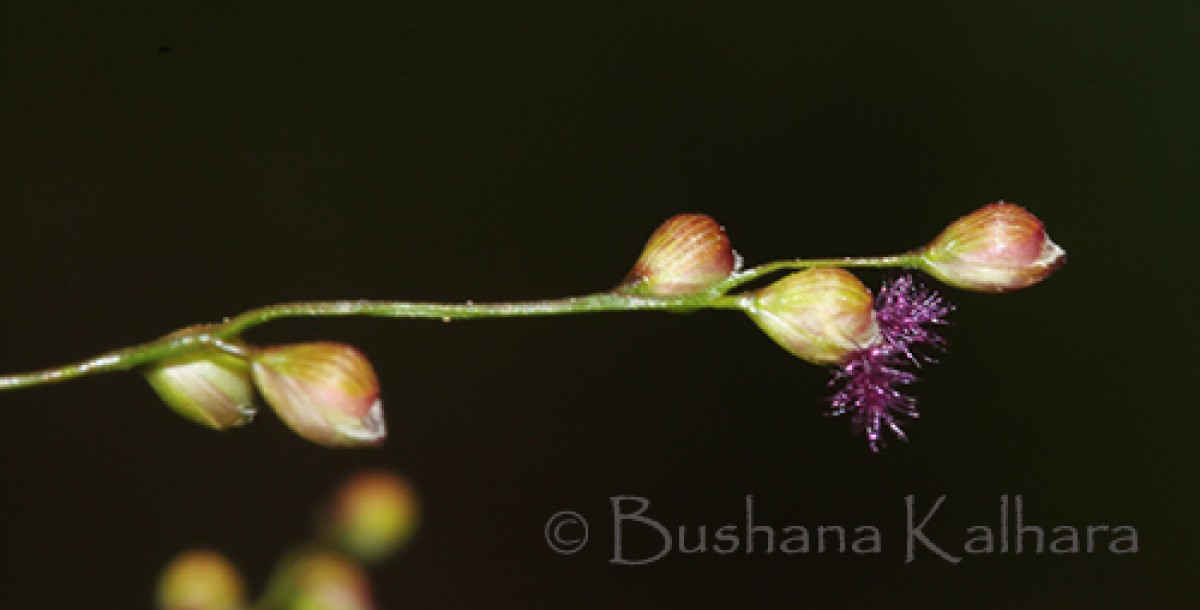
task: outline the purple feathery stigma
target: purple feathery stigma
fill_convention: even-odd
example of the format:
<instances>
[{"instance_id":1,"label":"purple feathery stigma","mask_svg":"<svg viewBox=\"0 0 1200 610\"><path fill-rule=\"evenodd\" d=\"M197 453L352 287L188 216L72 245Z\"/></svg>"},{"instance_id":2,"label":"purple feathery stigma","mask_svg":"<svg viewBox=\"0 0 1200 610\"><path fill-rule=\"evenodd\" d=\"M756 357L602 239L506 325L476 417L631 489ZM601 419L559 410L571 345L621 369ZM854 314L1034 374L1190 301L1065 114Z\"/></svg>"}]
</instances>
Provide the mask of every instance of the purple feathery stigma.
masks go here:
<instances>
[{"instance_id":1,"label":"purple feathery stigma","mask_svg":"<svg viewBox=\"0 0 1200 610\"><path fill-rule=\"evenodd\" d=\"M877 322L883 342L891 345L919 367L922 362L935 363L934 359L928 355L914 353L911 347L925 345L940 351L944 348L944 339L933 330L933 326L946 324L945 318L954 308L939 294L916 282L911 275L903 275L890 282L885 282L877 295L875 306Z\"/></svg>"},{"instance_id":2,"label":"purple feathery stigma","mask_svg":"<svg viewBox=\"0 0 1200 610\"><path fill-rule=\"evenodd\" d=\"M872 452L878 452L882 445L881 430L885 425L901 440L907 440L900 424L918 417L915 399L901 392L899 387L917 381L916 374L900 368L908 364L918 367L923 363L934 363L932 356L913 349L925 346L939 351L944 348L944 339L931 328L945 323L945 318L954 308L936 292L925 288L907 274L884 284L876 297L875 312L880 337L873 343L854 352L846 363L835 371L831 384L842 386L831 398L830 417L850 413L853 426L864 431Z\"/></svg>"}]
</instances>

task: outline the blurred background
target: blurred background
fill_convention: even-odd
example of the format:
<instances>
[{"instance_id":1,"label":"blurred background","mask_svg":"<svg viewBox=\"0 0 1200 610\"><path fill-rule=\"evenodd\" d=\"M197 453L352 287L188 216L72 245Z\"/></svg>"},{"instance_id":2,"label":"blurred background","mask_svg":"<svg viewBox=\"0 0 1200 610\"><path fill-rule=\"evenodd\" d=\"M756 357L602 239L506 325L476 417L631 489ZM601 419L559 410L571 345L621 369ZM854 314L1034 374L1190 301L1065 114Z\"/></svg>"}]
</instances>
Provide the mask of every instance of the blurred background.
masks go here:
<instances>
[{"instance_id":1,"label":"blurred background","mask_svg":"<svg viewBox=\"0 0 1200 610\"><path fill-rule=\"evenodd\" d=\"M268 303L300 299L493 300L560 296L604 289L620 281L656 224L678 211L713 214L750 265L784 257L890 253L922 244L954 218L1001 197L1035 211L1070 255L1070 264L1041 287L1000 297L946 291L960 308L946 332L951 348L916 388L924 418L909 428L911 440L873 456L845 421L822 418L828 372L791 358L737 313L635 314L448 324L364 319L281 321L250 332L252 343L336 340L357 345L376 364L391 434L382 450L334 451L302 441L265 410L252 426L219 435L168 411L137 374L112 375L0 395L0 604L6 608L151 607L156 576L177 551L200 545L225 552L257 588L282 550L308 536L317 506L347 473L374 466L406 474L421 495L422 527L404 554L373 571L380 608L656 608L665 606L1038 608L1169 607L1196 596L1195 331L1189 288L1194 282L1200 92L1199 8L1187 3L1013 2L666 4L381 3L362 6L107 3L4 3L0 367L6 373L64 363ZM611 495L647 497L651 515L668 526L743 523L745 495L751 494L758 523L876 525L884 531L882 555L672 555L648 567L612 566ZM927 553L904 565L904 496L948 497L927 532L951 545L973 524L997 527L1000 496L1023 494L1026 521L1046 526L1135 525L1141 538L1138 555L986 555L950 565ZM577 555L558 556L543 541L545 519L568 508L592 520L591 544Z\"/></svg>"}]
</instances>

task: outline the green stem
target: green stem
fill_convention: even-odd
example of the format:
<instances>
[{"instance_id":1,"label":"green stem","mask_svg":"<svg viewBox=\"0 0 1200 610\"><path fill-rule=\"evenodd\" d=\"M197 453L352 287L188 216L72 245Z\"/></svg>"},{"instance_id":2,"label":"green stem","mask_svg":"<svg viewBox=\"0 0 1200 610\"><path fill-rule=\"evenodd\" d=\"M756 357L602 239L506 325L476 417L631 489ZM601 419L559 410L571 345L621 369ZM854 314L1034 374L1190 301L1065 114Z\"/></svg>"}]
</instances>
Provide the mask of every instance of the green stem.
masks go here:
<instances>
[{"instance_id":1,"label":"green stem","mask_svg":"<svg viewBox=\"0 0 1200 610\"><path fill-rule=\"evenodd\" d=\"M779 271L824 267L892 268L916 268L920 266L921 257L919 253L907 253L903 254L873 257L853 257L818 259L799 259L770 262L735 274L716 286L713 291L723 295L743 285Z\"/></svg>"},{"instance_id":2,"label":"green stem","mask_svg":"<svg viewBox=\"0 0 1200 610\"><path fill-rule=\"evenodd\" d=\"M445 321L487 318L548 316L555 315L647 310L674 310L693 309L706 306L711 298L707 294L672 298L605 293L584 296L547 300L489 303L441 303L361 300L355 301L334 301L298 302L275 305L249 311L213 328L209 334L226 339L233 338L250 328L278 318L313 317L365 316L397 318L441 319Z\"/></svg>"},{"instance_id":3,"label":"green stem","mask_svg":"<svg viewBox=\"0 0 1200 610\"><path fill-rule=\"evenodd\" d=\"M522 317L624 311L655 310L688 311L709 306L712 296L696 295L671 298L601 293L592 295L551 300L490 303L434 303L368 300L295 302L270 306L248 311L225 322L189 332L178 332L143 344L115 350L80 362L33 372L0 376L0 391L67 381L84 375L127 370L189 351L200 345L208 345L244 357L244 349L227 342L250 328L279 318L367 316L397 318L439 319L444 321L507 317Z\"/></svg>"},{"instance_id":4,"label":"green stem","mask_svg":"<svg viewBox=\"0 0 1200 610\"><path fill-rule=\"evenodd\" d=\"M200 345L210 345L227 352L243 355L241 348L228 344L210 333L186 334L173 334L160 339L142 344L119 349L76 363L32 372L0 376L0 390L6 390L66 381L86 375L126 370L186 352Z\"/></svg>"},{"instance_id":5,"label":"green stem","mask_svg":"<svg viewBox=\"0 0 1200 610\"><path fill-rule=\"evenodd\" d=\"M222 323L179 331L150 342L119 349L76 363L32 372L0 376L0 391L66 381L90 374L127 370L191 351L202 344L239 356L245 356L245 348L232 342L248 329L280 318L361 316L455 320L512 317L525 317L644 310L687 312L703 309L729 309L746 310L751 304L748 296L728 294L733 290L747 283L779 271L817 267L913 267L919 265L920 255L902 254L893 256L796 260L772 262L735 274L706 293L675 297L651 296L613 292L548 300L488 303L437 303L371 300L294 302L269 306L248 311Z\"/></svg>"}]
</instances>

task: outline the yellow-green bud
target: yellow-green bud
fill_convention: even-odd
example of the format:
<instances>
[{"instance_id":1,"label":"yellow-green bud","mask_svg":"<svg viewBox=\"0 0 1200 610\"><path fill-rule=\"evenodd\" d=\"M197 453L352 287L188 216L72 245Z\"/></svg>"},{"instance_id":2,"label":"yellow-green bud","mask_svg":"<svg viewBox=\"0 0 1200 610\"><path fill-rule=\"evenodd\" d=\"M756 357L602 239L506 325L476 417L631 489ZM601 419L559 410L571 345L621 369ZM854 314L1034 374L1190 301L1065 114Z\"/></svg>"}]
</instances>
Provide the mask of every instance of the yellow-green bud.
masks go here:
<instances>
[{"instance_id":1,"label":"yellow-green bud","mask_svg":"<svg viewBox=\"0 0 1200 610\"><path fill-rule=\"evenodd\" d=\"M1042 281L1066 262L1066 251L1049 239L1042 222L1030 212L1015 204L998 202L983 207L953 222L931 243L920 251L923 268L932 275L951 285L970 290L989 292L1004 292L1024 288Z\"/></svg>"},{"instance_id":2,"label":"yellow-green bud","mask_svg":"<svg viewBox=\"0 0 1200 610\"><path fill-rule=\"evenodd\" d=\"M833 364L843 362L850 353L871 343L878 333L870 292L856 276L841 268L813 268L790 274L753 294L749 315L768 336L794 355L814 364Z\"/></svg>"},{"instance_id":3,"label":"yellow-green bud","mask_svg":"<svg viewBox=\"0 0 1200 610\"><path fill-rule=\"evenodd\" d=\"M155 362L145 368L144 375L151 386L165 403L185 418L213 429L226 429L248 424L255 416L254 391L250 377L249 366L245 360L208 346L198 346L194 351Z\"/></svg>"},{"instance_id":4,"label":"yellow-green bud","mask_svg":"<svg viewBox=\"0 0 1200 610\"><path fill-rule=\"evenodd\" d=\"M336 343L319 342L262 348L252 354L252 377L265 400L291 429L301 436L319 444L330 446L378 445L385 439L386 431L377 378L367 358L352 346Z\"/></svg>"},{"instance_id":5,"label":"yellow-green bud","mask_svg":"<svg viewBox=\"0 0 1200 610\"><path fill-rule=\"evenodd\" d=\"M236 569L223 555L210 550L191 550L178 555L167 567L159 579L157 599L159 610L237 610L245 606L243 581Z\"/></svg>"},{"instance_id":6,"label":"yellow-green bud","mask_svg":"<svg viewBox=\"0 0 1200 610\"><path fill-rule=\"evenodd\" d=\"M413 536L418 520L418 505L415 492L406 479L384 471L370 471L357 474L344 483L334 496L326 518L327 533L342 550L362 561L372 563L385 557L404 544Z\"/></svg>"},{"instance_id":7,"label":"yellow-green bud","mask_svg":"<svg viewBox=\"0 0 1200 610\"><path fill-rule=\"evenodd\" d=\"M369 578L361 567L343 556L330 552L314 552L299 557L289 566L285 575L287 582L278 584L273 596L283 601L282 607L298 610L371 610L374 606Z\"/></svg>"},{"instance_id":8,"label":"yellow-green bud","mask_svg":"<svg viewBox=\"0 0 1200 610\"><path fill-rule=\"evenodd\" d=\"M703 214L679 214L667 220L652 234L634 267L627 276L620 289L626 293L660 296L683 296L702 293L729 277L738 267L739 259L723 229L713 218Z\"/></svg>"}]
</instances>

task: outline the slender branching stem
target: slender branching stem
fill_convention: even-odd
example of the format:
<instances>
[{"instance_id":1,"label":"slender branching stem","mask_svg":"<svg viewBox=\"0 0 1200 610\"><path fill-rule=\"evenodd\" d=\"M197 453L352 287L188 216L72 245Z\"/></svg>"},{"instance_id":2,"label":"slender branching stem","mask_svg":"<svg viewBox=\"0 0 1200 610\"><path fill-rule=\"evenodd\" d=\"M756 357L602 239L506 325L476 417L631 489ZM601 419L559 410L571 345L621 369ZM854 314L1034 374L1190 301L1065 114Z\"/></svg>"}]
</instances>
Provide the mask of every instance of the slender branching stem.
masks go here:
<instances>
[{"instance_id":1,"label":"slender branching stem","mask_svg":"<svg viewBox=\"0 0 1200 610\"><path fill-rule=\"evenodd\" d=\"M366 300L301 302L273 305L249 311L213 328L211 334L223 338L235 337L250 328L278 318L357 316L454 320L509 317L527 317L624 311L693 309L706 306L711 297L704 295L669 298L631 295L615 293L601 293L591 295L558 299L491 303L440 303Z\"/></svg>"},{"instance_id":2,"label":"slender branching stem","mask_svg":"<svg viewBox=\"0 0 1200 610\"><path fill-rule=\"evenodd\" d=\"M921 255L907 253L903 254L874 257L855 257L816 259L800 259L777 261L757 266L735 274L716 286L715 290L723 295L741 286L780 271L822 267L896 268L914 268L920 265Z\"/></svg>"},{"instance_id":3,"label":"slender branching stem","mask_svg":"<svg viewBox=\"0 0 1200 610\"><path fill-rule=\"evenodd\" d=\"M918 266L920 256L902 254L880 257L785 260L765 264L737 273L705 293L682 296L652 296L617 291L557 299L490 303L440 303L366 300L294 302L268 306L248 311L218 324L198 326L176 332L146 343L119 349L79 362L32 372L0 376L0 391L61 382L92 374L133 369L206 346L245 358L249 349L236 341L241 334L254 327L280 318L365 316L395 318L433 319L446 321L490 318L527 317L626 311L659 311L688 312L703 309L749 310L753 305L752 294L729 294L743 285L777 272L817 267L855 267L888 268Z\"/></svg>"}]
</instances>

